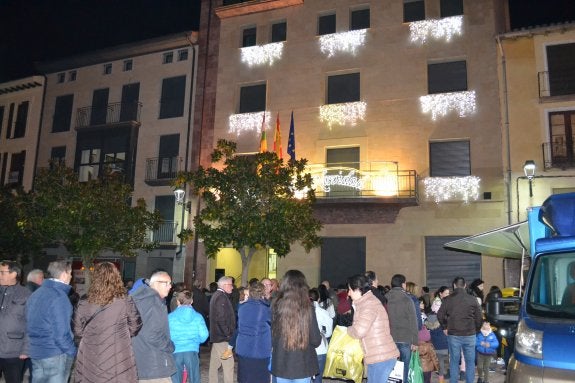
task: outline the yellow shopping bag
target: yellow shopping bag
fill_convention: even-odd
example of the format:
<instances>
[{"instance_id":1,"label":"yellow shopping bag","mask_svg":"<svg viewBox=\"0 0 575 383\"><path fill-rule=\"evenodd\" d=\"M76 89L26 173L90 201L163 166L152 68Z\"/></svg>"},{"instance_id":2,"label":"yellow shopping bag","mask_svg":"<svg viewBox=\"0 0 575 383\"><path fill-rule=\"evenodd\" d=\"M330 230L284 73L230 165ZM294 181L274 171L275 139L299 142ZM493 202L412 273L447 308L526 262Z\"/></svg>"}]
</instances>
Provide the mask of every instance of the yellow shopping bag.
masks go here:
<instances>
[{"instance_id":1,"label":"yellow shopping bag","mask_svg":"<svg viewBox=\"0 0 575 383\"><path fill-rule=\"evenodd\" d=\"M329 345L326 357L326 362L323 376L330 378L352 380L356 383L361 383L363 374L363 351L359 340L355 339L348 335L345 327L340 326L336 326L333 332Z\"/></svg>"}]
</instances>

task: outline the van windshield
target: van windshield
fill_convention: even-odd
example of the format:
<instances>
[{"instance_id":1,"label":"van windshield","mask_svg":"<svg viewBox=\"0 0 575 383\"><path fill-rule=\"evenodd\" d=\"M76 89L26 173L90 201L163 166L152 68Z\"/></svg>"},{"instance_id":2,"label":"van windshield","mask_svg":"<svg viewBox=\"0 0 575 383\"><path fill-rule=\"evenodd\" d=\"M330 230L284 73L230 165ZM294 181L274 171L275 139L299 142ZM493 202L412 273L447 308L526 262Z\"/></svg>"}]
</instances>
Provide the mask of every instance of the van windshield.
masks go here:
<instances>
[{"instance_id":1,"label":"van windshield","mask_svg":"<svg viewBox=\"0 0 575 383\"><path fill-rule=\"evenodd\" d=\"M533 266L532 278L529 289L526 293L528 297L527 305L526 309L529 314L543 317L556 318L566 318L575 319L575 252L566 253L550 254L539 256Z\"/></svg>"}]
</instances>

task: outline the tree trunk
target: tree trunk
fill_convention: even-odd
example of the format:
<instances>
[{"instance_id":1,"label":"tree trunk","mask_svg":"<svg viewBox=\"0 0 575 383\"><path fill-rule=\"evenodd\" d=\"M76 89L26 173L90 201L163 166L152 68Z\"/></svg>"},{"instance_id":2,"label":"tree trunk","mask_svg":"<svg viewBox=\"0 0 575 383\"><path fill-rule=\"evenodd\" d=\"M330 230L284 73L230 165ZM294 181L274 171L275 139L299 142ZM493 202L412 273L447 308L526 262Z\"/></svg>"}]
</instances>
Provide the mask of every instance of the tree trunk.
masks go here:
<instances>
[{"instance_id":1,"label":"tree trunk","mask_svg":"<svg viewBox=\"0 0 575 383\"><path fill-rule=\"evenodd\" d=\"M240 250L239 251L241 258L242 263L241 286L247 286L248 280L249 265L250 265L254 252L255 254L255 249L252 249L248 247L245 247Z\"/></svg>"}]
</instances>

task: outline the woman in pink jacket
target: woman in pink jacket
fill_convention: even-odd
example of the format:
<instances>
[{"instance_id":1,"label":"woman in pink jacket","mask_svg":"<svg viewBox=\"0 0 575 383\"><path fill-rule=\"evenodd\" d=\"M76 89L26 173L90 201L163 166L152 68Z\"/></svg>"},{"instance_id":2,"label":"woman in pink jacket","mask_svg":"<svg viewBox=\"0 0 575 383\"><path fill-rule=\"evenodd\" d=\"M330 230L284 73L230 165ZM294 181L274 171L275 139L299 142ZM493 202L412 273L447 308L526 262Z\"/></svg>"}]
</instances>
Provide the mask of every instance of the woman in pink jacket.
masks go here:
<instances>
[{"instance_id":1,"label":"woman in pink jacket","mask_svg":"<svg viewBox=\"0 0 575 383\"><path fill-rule=\"evenodd\" d=\"M370 290L370 286L368 280L362 275L357 275L348 279L348 295L352 300L355 311L352 326L348 327L347 331L350 336L354 338L360 339L364 353L364 361L368 368L367 375L369 383L386 383L390 374L394 367L399 352L391 335L388 316L386 310L382 304L373 294Z\"/></svg>"}]
</instances>

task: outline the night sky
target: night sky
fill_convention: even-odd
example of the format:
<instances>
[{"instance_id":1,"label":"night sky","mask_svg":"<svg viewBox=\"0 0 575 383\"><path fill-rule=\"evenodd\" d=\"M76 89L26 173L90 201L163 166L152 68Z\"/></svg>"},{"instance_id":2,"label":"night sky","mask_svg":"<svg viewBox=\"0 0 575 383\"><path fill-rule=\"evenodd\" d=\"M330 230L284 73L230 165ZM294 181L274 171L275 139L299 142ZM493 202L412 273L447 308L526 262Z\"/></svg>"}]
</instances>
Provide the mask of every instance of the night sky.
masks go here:
<instances>
[{"instance_id":1,"label":"night sky","mask_svg":"<svg viewBox=\"0 0 575 383\"><path fill-rule=\"evenodd\" d=\"M34 74L34 62L62 57L106 47L182 31L198 29L200 0L0 0L0 82L23 77ZM515 29L531 25L541 25L558 22L575 21L575 0L509 0L512 28Z\"/></svg>"}]
</instances>

